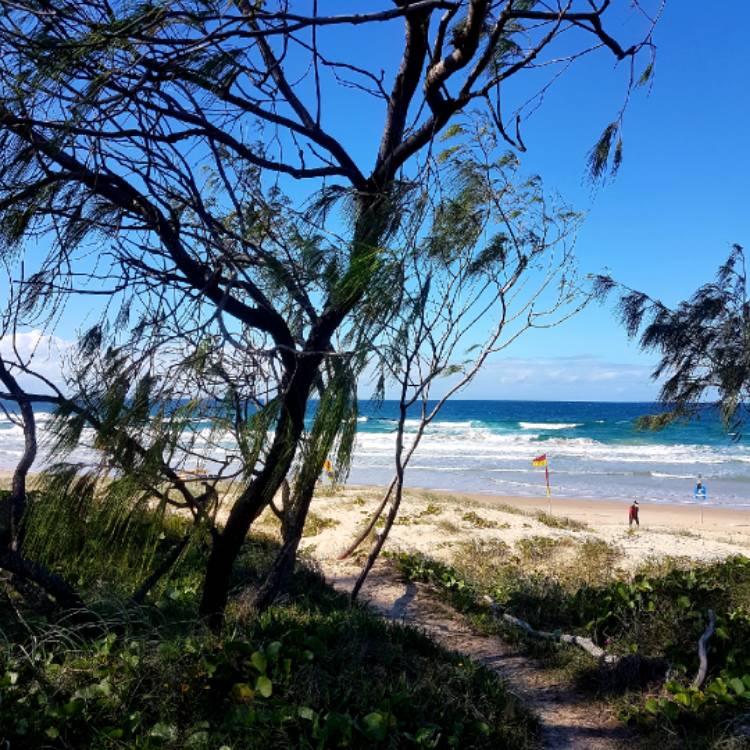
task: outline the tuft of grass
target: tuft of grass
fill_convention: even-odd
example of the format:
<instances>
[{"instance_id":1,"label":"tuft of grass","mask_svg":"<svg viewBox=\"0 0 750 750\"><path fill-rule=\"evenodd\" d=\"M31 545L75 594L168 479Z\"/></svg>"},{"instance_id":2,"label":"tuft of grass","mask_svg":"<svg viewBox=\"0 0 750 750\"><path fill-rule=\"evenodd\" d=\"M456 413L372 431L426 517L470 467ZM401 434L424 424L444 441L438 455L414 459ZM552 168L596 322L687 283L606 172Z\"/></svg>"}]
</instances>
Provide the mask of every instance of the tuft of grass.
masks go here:
<instances>
[{"instance_id":1,"label":"tuft of grass","mask_svg":"<svg viewBox=\"0 0 750 750\"><path fill-rule=\"evenodd\" d=\"M589 529L588 524L563 516L558 516L541 511L535 514L534 518L541 523L551 528L575 531L581 531Z\"/></svg>"},{"instance_id":2,"label":"tuft of grass","mask_svg":"<svg viewBox=\"0 0 750 750\"><path fill-rule=\"evenodd\" d=\"M448 519L440 519L435 525L442 531L452 534L457 534L461 532L461 528L457 524L452 521Z\"/></svg>"},{"instance_id":3,"label":"tuft of grass","mask_svg":"<svg viewBox=\"0 0 750 750\"><path fill-rule=\"evenodd\" d=\"M616 565L625 555L622 549L600 538L590 536L577 546L574 557L561 571L561 577L565 578L571 586L576 586L604 584L615 579L620 573Z\"/></svg>"},{"instance_id":4,"label":"tuft of grass","mask_svg":"<svg viewBox=\"0 0 750 750\"><path fill-rule=\"evenodd\" d=\"M530 514L528 512L522 509L507 503L502 503L494 504L493 502L492 508L501 512L509 514L518 515L528 516Z\"/></svg>"},{"instance_id":5,"label":"tuft of grass","mask_svg":"<svg viewBox=\"0 0 750 750\"><path fill-rule=\"evenodd\" d=\"M468 511L462 515L462 520L470 524L475 528L496 529L505 529L510 527L510 524L506 523L501 523L484 518L473 511Z\"/></svg>"},{"instance_id":6,"label":"tuft of grass","mask_svg":"<svg viewBox=\"0 0 750 750\"><path fill-rule=\"evenodd\" d=\"M308 513L303 532L303 537L307 537L314 536L320 533L325 529L334 527L340 524L339 520L328 517L323 517L311 510Z\"/></svg>"},{"instance_id":7,"label":"tuft of grass","mask_svg":"<svg viewBox=\"0 0 750 750\"><path fill-rule=\"evenodd\" d=\"M528 536L517 540L515 547L521 558L526 562L535 562L548 561L558 553L563 548L572 546L573 542L569 539L564 537L557 538L539 535Z\"/></svg>"},{"instance_id":8,"label":"tuft of grass","mask_svg":"<svg viewBox=\"0 0 750 750\"><path fill-rule=\"evenodd\" d=\"M434 493L427 491L423 491L425 492L420 493L421 498L428 501L428 505L436 506L440 506L445 502L454 503L458 500L454 497L450 496L440 496Z\"/></svg>"},{"instance_id":9,"label":"tuft of grass","mask_svg":"<svg viewBox=\"0 0 750 750\"><path fill-rule=\"evenodd\" d=\"M400 525L404 526L413 525L418 525L427 522L426 519L432 516L438 515L443 512L443 508L433 503L429 503L424 509L412 515L399 515L394 522L395 525Z\"/></svg>"},{"instance_id":10,"label":"tuft of grass","mask_svg":"<svg viewBox=\"0 0 750 750\"><path fill-rule=\"evenodd\" d=\"M484 589L488 591L494 587L501 576L503 568L511 561L511 549L507 543L498 539L483 540L477 539L458 545L454 558L454 565L467 579L475 582Z\"/></svg>"},{"instance_id":11,"label":"tuft of grass","mask_svg":"<svg viewBox=\"0 0 750 750\"><path fill-rule=\"evenodd\" d=\"M702 537L700 535L688 529L660 529L658 533L665 533L674 536L693 539L699 539Z\"/></svg>"}]
</instances>

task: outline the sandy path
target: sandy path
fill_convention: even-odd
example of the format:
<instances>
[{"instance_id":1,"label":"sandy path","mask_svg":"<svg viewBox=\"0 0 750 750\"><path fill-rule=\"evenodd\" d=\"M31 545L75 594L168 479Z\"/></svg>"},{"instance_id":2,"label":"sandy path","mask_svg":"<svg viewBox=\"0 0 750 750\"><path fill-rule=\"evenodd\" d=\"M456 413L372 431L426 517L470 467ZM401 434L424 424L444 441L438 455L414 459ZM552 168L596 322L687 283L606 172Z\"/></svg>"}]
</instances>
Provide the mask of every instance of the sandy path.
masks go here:
<instances>
[{"instance_id":1,"label":"sandy path","mask_svg":"<svg viewBox=\"0 0 750 750\"><path fill-rule=\"evenodd\" d=\"M708 562L750 552L750 511L706 506L701 520L699 507L642 503L640 529L628 532L627 503L611 501L552 500L552 514L586 524L580 529L552 527L538 519L536 512L549 508L546 500L459 494L410 490L405 498L399 518L386 545L389 551L419 552L450 563L464 544L502 542L514 549L523 541L538 544L540 537L569 542L571 551L587 539L603 540L620 552L616 567L629 571L647 562L670 556ZM639 747L638 736L619 723L608 707L579 692L533 659L518 653L518 648L495 638L475 634L461 615L438 601L425 587L401 582L384 561L374 568L362 595L384 616L419 627L440 644L488 666L502 676L509 688L541 719L543 747L553 750L610 750ZM360 567L352 562L337 562L338 556L370 516L382 496L382 489L371 487L348 487L331 494L325 487L311 507L318 518L330 522L303 539L302 548L319 563L328 580L340 590L350 590ZM481 518L483 524L474 523L468 514Z\"/></svg>"},{"instance_id":2,"label":"sandy path","mask_svg":"<svg viewBox=\"0 0 750 750\"><path fill-rule=\"evenodd\" d=\"M497 638L475 634L458 613L435 599L424 586L401 582L386 562L379 562L373 570L361 596L385 617L417 627L443 646L483 664L503 677L509 688L540 720L543 747L549 750L612 750L637 747L637 736L617 721L608 708L553 677L534 660L518 653L516 648ZM354 564L328 561L322 564L327 579L339 590L350 591L359 568Z\"/></svg>"}]
</instances>

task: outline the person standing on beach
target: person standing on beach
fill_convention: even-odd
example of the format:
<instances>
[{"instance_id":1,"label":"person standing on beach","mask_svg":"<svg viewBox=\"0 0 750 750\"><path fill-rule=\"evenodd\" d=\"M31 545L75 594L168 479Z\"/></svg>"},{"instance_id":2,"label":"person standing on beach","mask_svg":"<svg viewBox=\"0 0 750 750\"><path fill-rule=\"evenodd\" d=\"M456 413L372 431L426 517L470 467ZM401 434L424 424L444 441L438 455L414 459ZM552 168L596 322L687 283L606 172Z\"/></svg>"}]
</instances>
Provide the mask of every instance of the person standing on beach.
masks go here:
<instances>
[{"instance_id":1,"label":"person standing on beach","mask_svg":"<svg viewBox=\"0 0 750 750\"><path fill-rule=\"evenodd\" d=\"M632 525L635 521L636 526L639 526L639 504L637 500L632 503L629 509L629 527L632 527Z\"/></svg>"}]
</instances>

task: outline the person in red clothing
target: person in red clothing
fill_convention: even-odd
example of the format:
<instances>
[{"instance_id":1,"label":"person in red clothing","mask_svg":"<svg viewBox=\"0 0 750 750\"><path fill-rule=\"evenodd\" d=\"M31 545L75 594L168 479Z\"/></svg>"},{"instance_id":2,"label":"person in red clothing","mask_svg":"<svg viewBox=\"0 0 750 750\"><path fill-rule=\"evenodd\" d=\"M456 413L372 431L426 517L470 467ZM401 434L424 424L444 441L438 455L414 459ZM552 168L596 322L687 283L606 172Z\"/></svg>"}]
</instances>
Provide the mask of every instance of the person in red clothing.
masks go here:
<instances>
[{"instance_id":1,"label":"person in red clothing","mask_svg":"<svg viewBox=\"0 0 750 750\"><path fill-rule=\"evenodd\" d=\"M637 500L632 503L629 509L629 526L632 527L633 522L639 527L639 505Z\"/></svg>"}]
</instances>

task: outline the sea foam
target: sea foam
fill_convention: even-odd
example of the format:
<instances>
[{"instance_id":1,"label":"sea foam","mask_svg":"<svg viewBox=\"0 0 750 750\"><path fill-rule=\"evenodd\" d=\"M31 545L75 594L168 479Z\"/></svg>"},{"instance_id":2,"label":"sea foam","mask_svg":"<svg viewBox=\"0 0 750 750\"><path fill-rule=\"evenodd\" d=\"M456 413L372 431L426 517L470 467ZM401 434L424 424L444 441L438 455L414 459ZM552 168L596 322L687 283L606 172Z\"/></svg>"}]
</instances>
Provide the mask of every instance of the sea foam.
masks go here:
<instances>
[{"instance_id":1,"label":"sea foam","mask_svg":"<svg viewBox=\"0 0 750 750\"><path fill-rule=\"evenodd\" d=\"M723 434L719 421L673 428L663 433L640 433L633 428L633 417L648 412L649 405L597 405L483 402L451 402L427 429L407 471L407 484L438 489L545 497L544 470L531 466L532 459L544 452L548 457L553 496L634 499L667 502L690 502L698 473L707 484L712 503L740 505L750 501L750 443L734 442ZM392 477L396 444L397 410L386 403L385 414L373 410L360 416L350 479L354 483L386 484ZM211 430L205 421L198 420L187 429L183 441L210 463L229 458L238 449L230 434ZM23 430L6 419L0 419L0 470L12 470L23 452ZM34 470L40 469L50 444L50 412L40 412L37 419L41 450ZM83 442L70 459L89 464L97 460L92 430L84 430ZM405 425L407 450L420 422L411 414Z\"/></svg>"}]
</instances>

